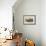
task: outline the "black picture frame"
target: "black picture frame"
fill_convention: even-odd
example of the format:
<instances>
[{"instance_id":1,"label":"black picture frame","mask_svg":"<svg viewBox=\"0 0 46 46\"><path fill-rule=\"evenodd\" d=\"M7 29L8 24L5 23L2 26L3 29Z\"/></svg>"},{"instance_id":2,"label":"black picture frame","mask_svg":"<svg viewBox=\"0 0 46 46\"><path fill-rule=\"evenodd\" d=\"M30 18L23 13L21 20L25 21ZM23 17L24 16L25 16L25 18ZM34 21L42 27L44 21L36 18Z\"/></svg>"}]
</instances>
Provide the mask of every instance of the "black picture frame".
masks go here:
<instances>
[{"instance_id":1,"label":"black picture frame","mask_svg":"<svg viewBox=\"0 0 46 46\"><path fill-rule=\"evenodd\" d=\"M23 24L26 25L35 25L36 23L36 15L24 15L23 18Z\"/></svg>"}]
</instances>

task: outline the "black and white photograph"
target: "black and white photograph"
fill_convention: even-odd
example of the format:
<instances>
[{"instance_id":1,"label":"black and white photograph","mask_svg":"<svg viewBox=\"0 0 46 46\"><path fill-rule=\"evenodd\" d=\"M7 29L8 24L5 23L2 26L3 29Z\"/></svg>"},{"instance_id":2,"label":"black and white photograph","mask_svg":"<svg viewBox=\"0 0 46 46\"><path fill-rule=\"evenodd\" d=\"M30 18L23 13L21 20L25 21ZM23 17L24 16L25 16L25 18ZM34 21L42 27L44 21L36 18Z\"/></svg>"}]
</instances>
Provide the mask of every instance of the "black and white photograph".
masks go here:
<instances>
[{"instance_id":1,"label":"black and white photograph","mask_svg":"<svg viewBox=\"0 0 46 46\"><path fill-rule=\"evenodd\" d=\"M23 23L26 25L35 25L36 23L36 16L34 15L25 15L23 18Z\"/></svg>"}]
</instances>

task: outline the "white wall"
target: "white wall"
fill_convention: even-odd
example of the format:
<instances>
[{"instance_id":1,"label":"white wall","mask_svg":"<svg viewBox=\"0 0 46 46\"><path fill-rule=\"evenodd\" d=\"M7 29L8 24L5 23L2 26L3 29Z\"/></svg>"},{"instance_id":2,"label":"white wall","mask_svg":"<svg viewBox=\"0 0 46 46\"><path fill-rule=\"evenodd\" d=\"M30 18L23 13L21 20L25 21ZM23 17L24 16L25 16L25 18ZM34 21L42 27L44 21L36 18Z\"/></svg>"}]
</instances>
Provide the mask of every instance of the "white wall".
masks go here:
<instances>
[{"instance_id":1,"label":"white wall","mask_svg":"<svg viewBox=\"0 0 46 46\"><path fill-rule=\"evenodd\" d=\"M46 46L46 0L42 0L41 3L41 34L42 42L42 46Z\"/></svg>"},{"instance_id":2,"label":"white wall","mask_svg":"<svg viewBox=\"0 0 46 46\"><path fill-rule=\"evenodd\" d=\"M40 0L23 0L23 2L19 5L17 6L18 7L13 9L15 10L14 14L15 18L15 24L16 28L18 31L23 33L25 38L28 37L26 38L31 39L35 41L36 45L37 46L42 46L40 45L41 43L41 36L40 23L40 13L41 9L40 6L41 8ZM23 16L25 15L36 15L36 25L24 25L23 22ZM15 7L17 5L13 6Z\"/></svg>"},{"instance_id":3,"label":"white wall","mask_svg":"<svg viewBox=\"0 0 46 46\"><path fill-rule=\"evenodd\" d=\"M13 4L17 1L15 0L0 0L0 27L6 27L10 29L12 28L12 8Z\"/></svg>"},{"instance_id":4,"label":"white wall","mask_svg":"<svg viewBox=\"0 0 46 46\"><path fill-rule=\"evenodd\" d=\"M45 35L46 33L45 33L46 31L45 31L45 27L46 27L44 22L45 22L45 17L46 17L46 14L44 15L44 12L45 12L45 0L42 0L40 1L40 0L23 0L22 3L19 4L19 5L17 3L13 6L13 12L14 12L14 16L15 16L15 27L19 32L22 32L24 35L25 38L27 37L28 39L31 39L35 41L36 44L36 46L41 46L42 43L42 46L46 46L45 41L46 40L45 38L46 38ZM36 15L36 25L25 25L23 24L23 17L24 15ZM16 7L16 4L17 4L17 7ZM43 39L45 39L43 40ZM44 7L43 6L44 6ZM43 12L44 11L44 12ZM43 15L44 15L44 16ZM44 19L43 19L44 18ZM44 31L43 30L44 30ZM44 35L43 34L44 34ZM43 38L44 37L44 38ZM42 38L43 38L43 39ZM44 41L44 42L43 42Z\"/></svg>"}]
</instances>

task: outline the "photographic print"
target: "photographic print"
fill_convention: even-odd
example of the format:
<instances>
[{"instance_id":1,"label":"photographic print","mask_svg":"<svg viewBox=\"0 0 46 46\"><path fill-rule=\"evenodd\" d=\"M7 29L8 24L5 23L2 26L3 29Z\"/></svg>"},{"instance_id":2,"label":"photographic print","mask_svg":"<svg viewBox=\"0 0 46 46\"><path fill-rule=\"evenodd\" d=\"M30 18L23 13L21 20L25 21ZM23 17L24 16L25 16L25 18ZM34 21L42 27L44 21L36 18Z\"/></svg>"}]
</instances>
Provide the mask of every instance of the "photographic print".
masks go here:
<instances>
[{"instance_id":1,"label":"photographic print","mask_svg":"<svg viewBox=\"0 0 46 46\"><path fill-rule=\"evenodd\" d=\"M36 23L36 16L34 15L24 15L23 20L23 22L26 26L26 24L29 25L35 25Z\"/></svg>"}]
</instances>

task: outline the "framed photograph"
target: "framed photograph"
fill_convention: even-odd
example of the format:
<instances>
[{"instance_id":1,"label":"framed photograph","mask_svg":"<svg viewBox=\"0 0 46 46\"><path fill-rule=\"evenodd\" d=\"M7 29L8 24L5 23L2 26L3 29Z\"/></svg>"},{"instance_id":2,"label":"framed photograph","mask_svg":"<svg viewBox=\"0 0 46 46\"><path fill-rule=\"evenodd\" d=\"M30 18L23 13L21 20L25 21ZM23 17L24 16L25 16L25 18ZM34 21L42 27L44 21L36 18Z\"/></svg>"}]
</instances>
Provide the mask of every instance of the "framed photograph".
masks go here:
<instances>
[{"instance_id":1,"label":"framed photograph","mask_svg":"<svg viewBox=\"0 0 46 46\"><path fill-rule=\"evenodd\" d=\"M23 23L26 25L35 25L36 23L36 15L24 15L23 19Z\"/></svg>"}]
</instances>

